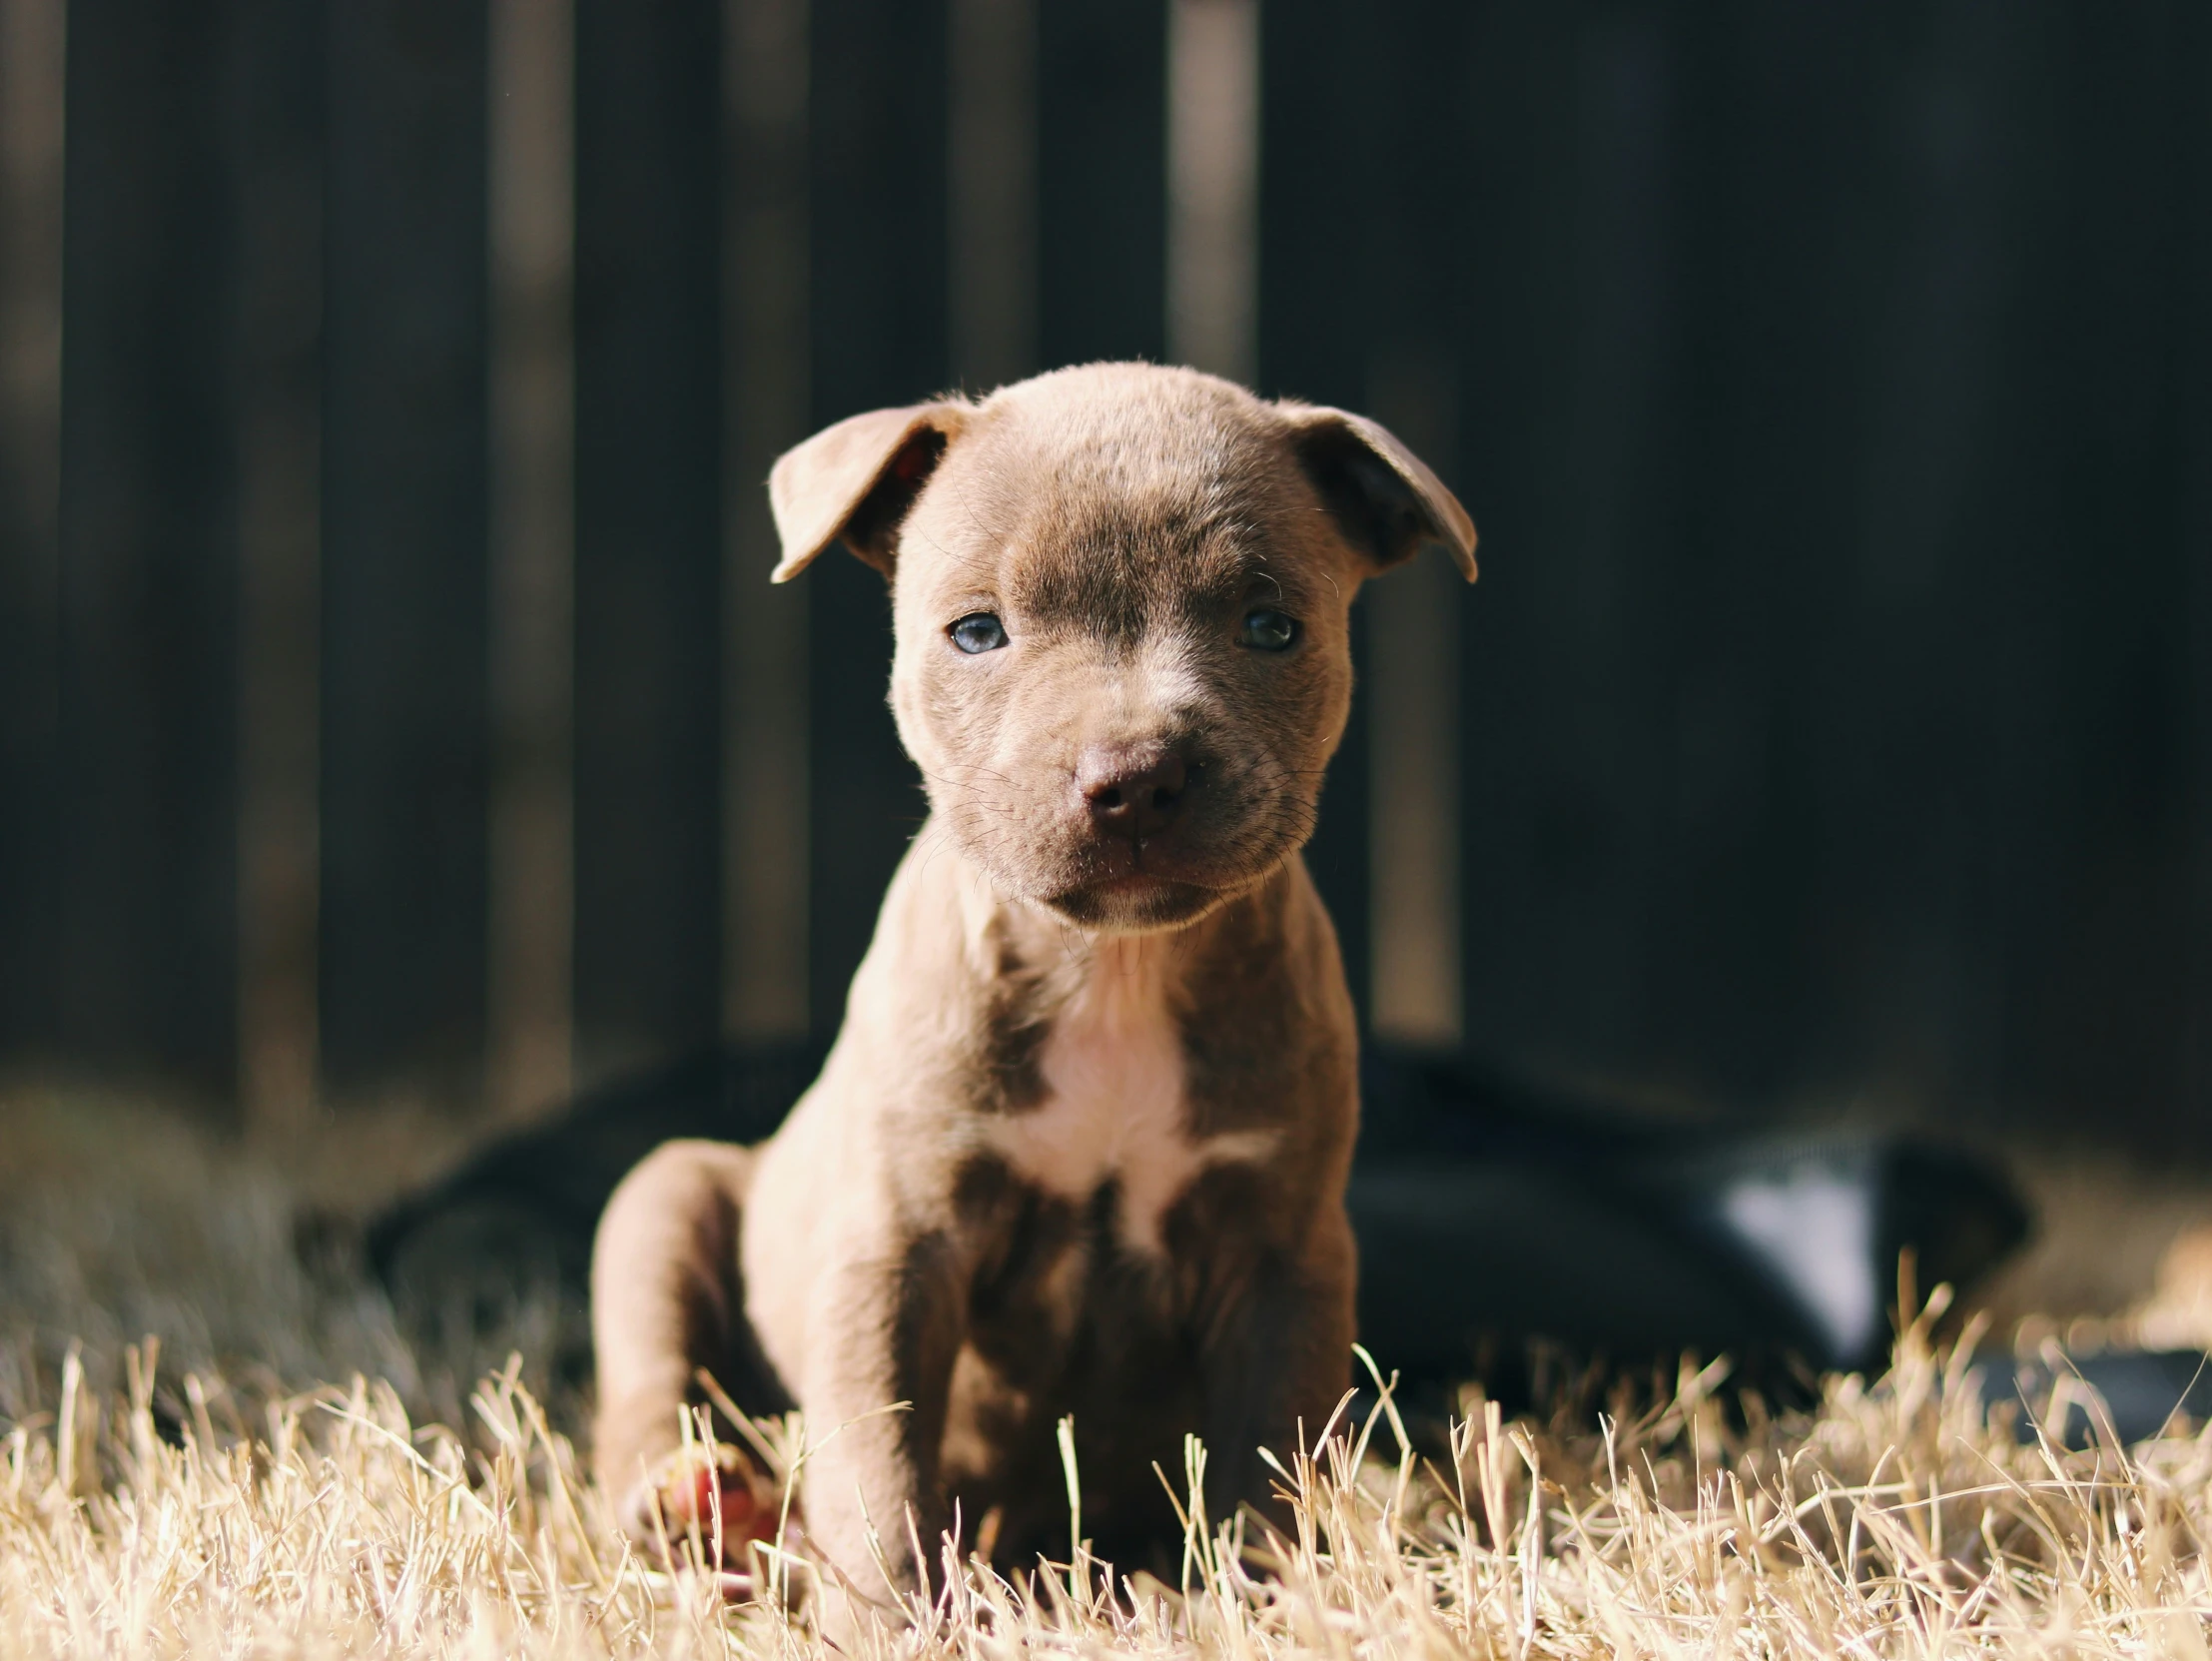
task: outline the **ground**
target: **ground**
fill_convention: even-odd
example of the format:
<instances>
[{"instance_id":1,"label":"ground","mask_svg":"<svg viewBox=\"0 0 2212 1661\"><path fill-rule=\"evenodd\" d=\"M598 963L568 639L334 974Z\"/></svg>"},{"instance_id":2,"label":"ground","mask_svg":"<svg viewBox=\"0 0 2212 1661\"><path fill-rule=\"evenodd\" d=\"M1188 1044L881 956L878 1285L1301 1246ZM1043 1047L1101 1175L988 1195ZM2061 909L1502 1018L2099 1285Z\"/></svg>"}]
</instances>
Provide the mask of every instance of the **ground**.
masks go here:
<instances>
[{"instance_id":1,"label":"ground","mask_svg":"<svg viewBox=\"0 0 2212 1661\"><path fill-rule=\"evenodd\" d=\"M542 1364L557 1344L553 1311L524 1303L492 1327L409 1337L384 1300L299 1223L303 1206L345 1206L437 1160L440 1134L403 1118L354 1119L291 1160L197 1133L188 1120L111 1100L20 1090L0 1100L0 1656L282 1655L474 1656L828 1654L809 1619L773 1599L730 1607L703 1577L666 1574L616 1540L565 1436L579 1405ZM1297 1538L1268 1541L1193 1515L1179 1575L1117 1583L1081 1553L1010 1581L967 1566L909 1628L846 1641L888 1655L1129 1652L1233 1658L1431 1656L2207 1656L2212 1438L2177 1432L2134 1448L2054 1449L1983 1411L1969 1357L1988 1339L1936 1300L1903 1334L1885 1377L1827 1379L1818 1408L1774 1416L1731 1392L1724 1366L1685 1369L1657 1398L1512 1422L1471 1392L1448 1445L1408 1447L1385 1397L1311 1462L1283 1449L1284 1481L1299 1493ZM2055 1322L2111 1313L2148 1278L2157 1246L2203 1199L2179 1183L2147 1195L2071 1165L2038 1185L2060 1224L1996 1296L2009 1322L2043 1289ZM784 1455L832 1427L763 1426Z\"/></svg>"}]
</instances>

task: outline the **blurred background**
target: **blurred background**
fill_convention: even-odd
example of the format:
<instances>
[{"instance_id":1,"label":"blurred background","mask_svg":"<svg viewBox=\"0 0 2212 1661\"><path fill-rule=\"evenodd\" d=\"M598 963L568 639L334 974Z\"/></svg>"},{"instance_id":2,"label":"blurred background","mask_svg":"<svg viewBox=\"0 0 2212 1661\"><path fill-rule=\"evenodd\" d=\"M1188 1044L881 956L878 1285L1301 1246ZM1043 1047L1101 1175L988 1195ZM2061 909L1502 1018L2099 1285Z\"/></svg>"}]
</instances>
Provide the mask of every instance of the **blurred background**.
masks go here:
<instances>
[{"instance_id":1,"label":"blurred background","mask_svg":"<svg viewBox=\"0 0 2212 1661\"><path fill-rule=\"evenodd\" d=\"M159 1091L221 1125L298 1130L332 1109L402 1098L452 1116L526 1117L575 1086L715 1042L832 1031L885 881L924 809L884 705L888 614L879 577L845 558L777 590L762 480L781 447L854 412L1096 358L1174 359L1386 420L1458 490L1482 530L1482 582L1464 590L1439 558L1373 586L1360 603L1361 698L1311 852L1375 1033L1718 1118L1874 1120L2196 1165L2212 1152L2212 20L2195 0L1514 5L1441 0L0 0L0 1070Z\"/></svg>"}]
</instances>

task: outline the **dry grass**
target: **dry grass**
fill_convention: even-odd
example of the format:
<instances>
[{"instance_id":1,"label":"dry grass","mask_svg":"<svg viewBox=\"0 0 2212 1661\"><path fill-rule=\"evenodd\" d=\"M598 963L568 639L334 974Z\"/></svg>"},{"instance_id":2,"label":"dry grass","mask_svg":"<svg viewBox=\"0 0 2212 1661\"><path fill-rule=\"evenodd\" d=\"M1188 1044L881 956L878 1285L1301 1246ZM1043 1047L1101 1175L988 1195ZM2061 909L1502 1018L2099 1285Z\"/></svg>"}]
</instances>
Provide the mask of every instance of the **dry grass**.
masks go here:
<instances>
[{"instance_id":1,"label":"dry grass","mask_svg":"<svg viewBox=\"0 0 2212 1661\"><path fill-rule=\"evenodd\" d=\"M702 1581L655 1573L616 1541L526 1367L418 1355L379 1299L344 1277L308 1275L291 1246L292 1178L246 1155L206 1146L162 1119L25 1097L0 1109L0 1655L230 1655L817 1654L823 1641L777 1603L729 1610ZM2206 1655L2212 1440L2194 1437L2068 1453L1988 1423L1959 1344L1934 1342L1925 1318L1905 1333L1886 1378L1831 1380L1818 1411L1775 1419L1727 1408L1720 1371L1686 1372L1669 1401L1605 1420L1506 1423L1479 1399L1434 1461L1406 1452L1388 1402L1284 1477L1299 1491L1297 1538L1271 1543L1194 1515L1175 1585L1140 1578L1117 1591L1082 1553L1012 1582L957 1564L943 1596L908 1629L863 1639L885 1655L1133 1652L1232 1658L1429 1656ZM538 1315L522 1309L511 1334L527 1354Z\"/></svg>"}]
</instances>

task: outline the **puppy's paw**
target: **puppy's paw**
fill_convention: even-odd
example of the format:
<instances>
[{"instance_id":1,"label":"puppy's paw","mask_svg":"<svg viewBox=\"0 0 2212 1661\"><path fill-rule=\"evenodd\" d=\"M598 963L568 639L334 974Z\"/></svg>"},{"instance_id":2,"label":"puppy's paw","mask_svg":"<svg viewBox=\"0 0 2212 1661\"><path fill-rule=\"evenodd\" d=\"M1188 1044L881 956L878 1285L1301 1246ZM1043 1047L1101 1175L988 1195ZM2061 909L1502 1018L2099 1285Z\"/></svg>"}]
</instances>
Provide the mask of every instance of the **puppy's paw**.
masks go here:
<instances>
[{"instance_id":1,"label":"puppy's paw","mask_svg":"<svg viewBox=\"0 0 2212 1661\"><path fill-rule=\"evenodd\" d=\"M710 1456L705 1448L680 1449L663 1458L626 1491L617 1509L622 1526L638 1542L665 1550L680 1563L691 1556L690 1542L697 1541L703 1567L720 1573L726 1596L739 1597L751 1594L752 1543L775 1541L781 1525L789 1542L796 1514L786 1519L778 1486L741 1449L723 1444Z\"/></svg>"}]
</instances>

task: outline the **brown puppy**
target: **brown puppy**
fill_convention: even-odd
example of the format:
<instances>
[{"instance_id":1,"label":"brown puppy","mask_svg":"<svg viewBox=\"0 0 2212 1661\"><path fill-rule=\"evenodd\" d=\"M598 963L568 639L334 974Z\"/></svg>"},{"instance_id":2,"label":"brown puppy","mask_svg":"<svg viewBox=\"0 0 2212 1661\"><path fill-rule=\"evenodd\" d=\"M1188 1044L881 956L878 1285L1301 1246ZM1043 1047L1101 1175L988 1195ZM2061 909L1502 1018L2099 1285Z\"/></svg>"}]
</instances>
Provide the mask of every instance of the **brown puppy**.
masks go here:
<instances>
[{"instance_id":1,"label":"brown puppy","mask_svg":"<svg viewBox=\"0 0 2212 1661\"><path fill-rule=\"evenodd\" d=\"M1333 933L1299 856L1351 698L1346 611L1362 578L1438 541L1473 578L1474 526L1430 470L1377 424L1337 411L1263 401L1187 370L1107 364L1050 374L973 403L951 400L848 418L783 456L770 481L787 580L839 539L893 581L897 640L891 700L934 810L894 879L825 1072L775 1138L756 1149L673 1143L626 1179L599 1228L591 1285L599 1375L597 1468L635 1528L694 1489L662 1479L696 1369L706 1368L750 1411L800 1404L818 1441L800 1494L812 1544L864 1593L880 1598L925 1576L908 1542L995 1512L1002 1560L1069 1547L1055 1421L1074 1413L1087 1532L1124 1565L1175 1525L1151 1465L1179 1471L1184 1432L1204 1437L1213 1514L1269 1495L1258 1451L1316 1433L1348 1383L1355 1263L1342 1198L1357 1119L1354 1020Z\"/></svg>"}]
</instances>

